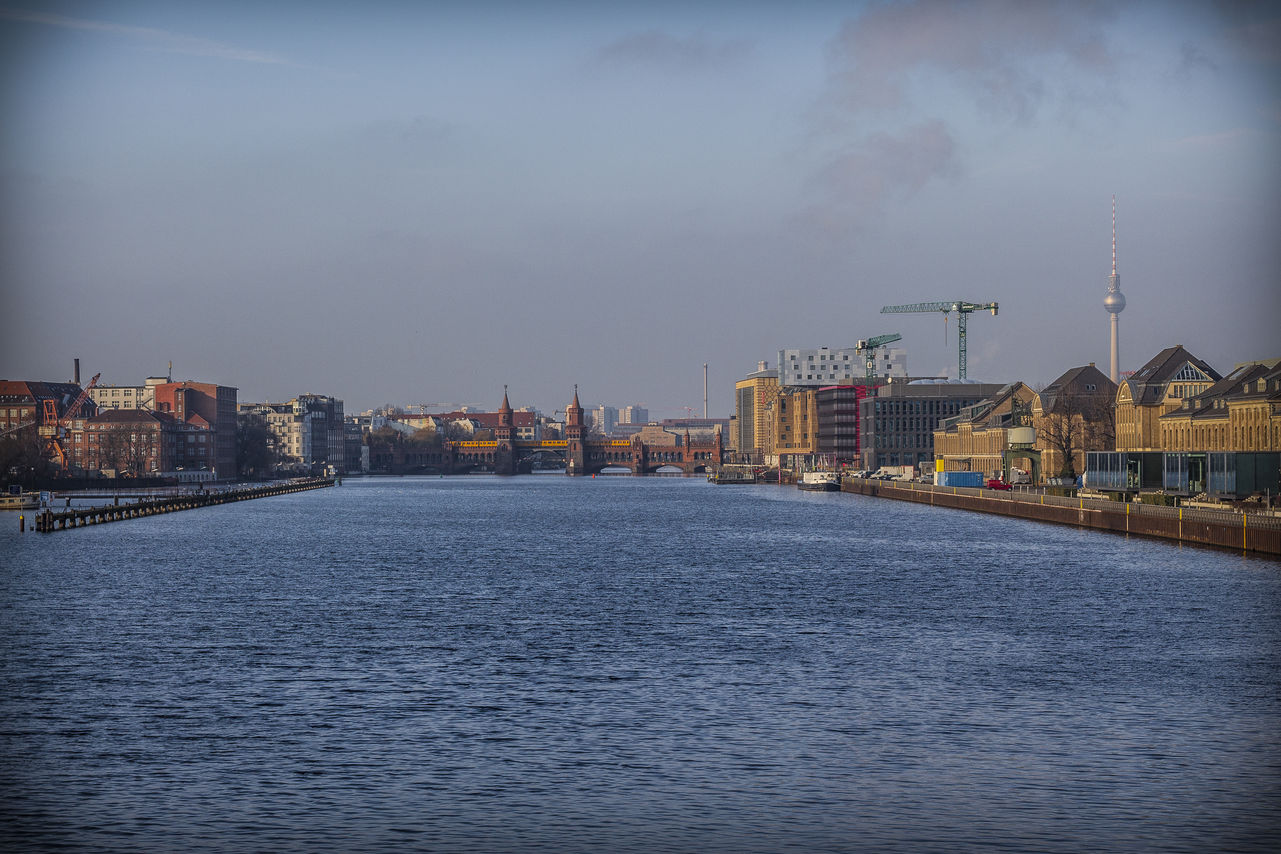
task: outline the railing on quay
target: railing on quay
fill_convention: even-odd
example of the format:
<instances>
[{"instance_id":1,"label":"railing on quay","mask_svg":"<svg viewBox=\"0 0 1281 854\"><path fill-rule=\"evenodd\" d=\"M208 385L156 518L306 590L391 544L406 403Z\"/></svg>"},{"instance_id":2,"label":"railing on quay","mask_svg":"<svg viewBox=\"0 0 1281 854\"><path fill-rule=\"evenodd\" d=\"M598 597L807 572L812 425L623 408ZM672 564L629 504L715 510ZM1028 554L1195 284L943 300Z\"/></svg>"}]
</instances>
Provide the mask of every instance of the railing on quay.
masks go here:
<instances>
[{"instance_id":1,"label":"railing on quay","mask_svg":"<svg viewBox=\"0 0 1281 854\"><path fill-rule=\"evenodd\" d=\"M335 478L307 478L253 487L241 487L212 491L191 492L184 495L103 506L56 511L46 508L35 515L35 528L37 532L48 533L99 524L266 497L334 486Z\"/></svg>"},{"instance_id":2,"label":"railing on quay","mask_svg":"<svg viewBox=\"0 0 1281 854\"><path fill-rule=\"evenodd\" d=\"M927 490L950 494L962 494L996 500L1007 500L1040 505L1066 507L1076 509L1100 509L1131 515L1158 517L1216 524L1240 524L1244 514L1249 516L1249 525L1270 529L1281 530L1281 516L1231 509L1196 508L1116 501L1106 497L1080 496L1072 497L1049 495L1020 490L1017 486L1008 491L977 487L938 487L930 484L899 482L886 482L890 487L905 488L910 491Z\"/></svg>"},{"instance_id":3,"label":"railing on quay","mask_svg":"<svg viewBox=\"0 0 1281 854\"><path fill-rule=\"evenodd\" d=\"M1263 512L1244 512L1240 510L1158 505L1115 501L1106 497L1056 496L1017 490L1001 491L978 487L945 487L919 483L847 478L856 492L1033 519L1081 525L1121 533L1134 533L1281 555L1281 516Z\"/></svg>"}]
</instances>

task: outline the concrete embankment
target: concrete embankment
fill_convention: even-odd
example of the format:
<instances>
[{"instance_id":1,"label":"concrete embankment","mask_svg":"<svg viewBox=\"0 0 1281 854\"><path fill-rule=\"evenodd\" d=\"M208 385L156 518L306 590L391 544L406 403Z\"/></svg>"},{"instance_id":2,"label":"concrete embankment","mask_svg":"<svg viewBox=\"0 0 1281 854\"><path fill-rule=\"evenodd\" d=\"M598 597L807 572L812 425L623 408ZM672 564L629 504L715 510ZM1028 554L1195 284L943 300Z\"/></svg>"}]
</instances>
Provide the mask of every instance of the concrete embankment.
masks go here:
<instances>
[{"instance_id":1,"label":"concrete embankment","mask_svg":"<svg viewBox=\"0 0 1281 854\"><path fill-rule=\"evenodd\" d=\"M35 515L35 530L44 533L186 510L334 486L334 478L310 478L260 486L196 492L178 496L96 507L70 509L62 511L43 510Z\"/></svg>"},{"instance_id":2,"label":"concrete embankment","mask_svg":"<svg viewBox=\"0 0 1281 854\"><path fill-rule=\"evenodd\" d=\"M842 483L842 491L953 508L992 513L1031 520L1073 525L1118 533L1139 535L1247 551L1276 556L1281 554L1281 518L1268 515L1115 502L1103 499L1069 498L1014 491L1003 491L845 478Z\"/></svg>"}]
</instances>

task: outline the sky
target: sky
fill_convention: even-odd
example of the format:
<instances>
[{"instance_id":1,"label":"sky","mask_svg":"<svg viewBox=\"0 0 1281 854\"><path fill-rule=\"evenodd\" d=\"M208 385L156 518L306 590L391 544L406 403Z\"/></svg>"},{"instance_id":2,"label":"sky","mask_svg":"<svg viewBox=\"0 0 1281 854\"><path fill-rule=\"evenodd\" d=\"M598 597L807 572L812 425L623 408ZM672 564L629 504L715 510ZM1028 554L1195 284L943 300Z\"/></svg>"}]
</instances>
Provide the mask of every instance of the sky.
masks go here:
<instances>
[{"instance_id":1,"label":"sky","mask_svg":"<svg viewBox=\"0 0 1281 854\"><path fill-rule=\"evenodd\" d=\"M0 7L0 377L66 381L78 356L84 380L130 385L159 374L238 387L242 403L329 393L354 412L385 404L500 404L562 410L577 387L583 405L646 405L654 418L702 414L704 362L712 417L731 415L734 383L785 348L851 347L858 339L899 332L912 375L957 375L955 314L879 314L883 305L939 301L999 302L1000 313L969 316L968 376L987 382L1046 384L1074 365L1108 365L1107 279L1112 271L1112 204L1116 200L1117 270L1128 305L1120 317L1121 369L1134 371L1163 348L1180 343L1224 373L1239 362L1281 355L1281 15L1270 2L960 2L621 3L597 2L19 2Z\"/></svg>"}]
</instances>

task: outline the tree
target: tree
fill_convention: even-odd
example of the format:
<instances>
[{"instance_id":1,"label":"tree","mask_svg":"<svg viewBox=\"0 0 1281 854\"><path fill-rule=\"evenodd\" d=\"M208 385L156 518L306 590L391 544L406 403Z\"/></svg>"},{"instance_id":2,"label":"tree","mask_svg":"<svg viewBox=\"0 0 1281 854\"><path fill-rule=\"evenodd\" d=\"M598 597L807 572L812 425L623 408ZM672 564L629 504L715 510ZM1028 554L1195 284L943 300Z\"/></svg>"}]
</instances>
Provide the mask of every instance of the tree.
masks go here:
<instances>
[{"instance_id":1,"label":"tree","mask_svg":"<svg viewBox=\"0 0 1281 854\"><path fill-rule=\"evenodd\" d=\"M97 430L97 445L96 464L99 469L111 469L120 470L126 468L128 457L128 439L124 431L118 428Z\"/></svg>"},{"instance_id":2,"label":"tree","mask_svg":"<svg viewBox=\"0 0 1281 854\"><path fill-rule=\"evenodd\" d=\"M1057 461L1060 477L1074 480L1078 474L1076 467L1076 457L1087 450L1111 450L1115 444L1115 432L1112 395L1069 386L1052 396L1048 410L1043 410L1038 436L1043 446L1052 452Z\"/></svg>"},{"instance_id":3,"label":"tree","mask_svg":"<svg viewBox=\"0 0 1281 854\"><path fill-rule=\"evenodd\" d=\"M243 478L262 478L272 474L280 458L278 438L261 419L251 418L240 418L237 424L236 449L238 470Z\"/></svg>"},{"instance_id":4,"label":"tree","mask_svg":"<svg viewBox=\"0 0 1281 854\"><path fill-rule=\"evenodd\" d=\"M0 439L0 477L6 482L33 483L52 473L52 466L45 451L47 443L43 437L39 436L35 427L31 426L14 432Z\"/></svg>"}]
</instances>

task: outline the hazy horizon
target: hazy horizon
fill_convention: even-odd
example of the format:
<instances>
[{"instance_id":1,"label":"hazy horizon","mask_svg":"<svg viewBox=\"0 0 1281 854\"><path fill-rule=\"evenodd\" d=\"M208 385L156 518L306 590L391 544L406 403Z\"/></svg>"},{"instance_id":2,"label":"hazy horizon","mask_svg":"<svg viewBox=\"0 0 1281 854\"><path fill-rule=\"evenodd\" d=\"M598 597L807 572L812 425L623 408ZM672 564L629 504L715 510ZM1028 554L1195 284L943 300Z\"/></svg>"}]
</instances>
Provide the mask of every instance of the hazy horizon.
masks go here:
<instances>
[{"instance_id":1,"label":"hazy horizon","mask_svg":"<svg viewBox=\"0 0 1281 854\"><path fill-rule=\"evenodd\" d=\"M861 338L897 331L912 375L956 375L956 316L878 314L881 305L957 299L1000 302L1000 316L970 316L968 376L982 381L1045 384L1073 365L1108 363L1107 281L1112 265L1111 199L1116 196L1122 370L1134 370L1162 349L1180 343L1225 374L1237 362L1281 356L1281 156L1281 18L1269 3L933 2L754 4L593 4L569 2L193 4L52 1L1 8L0 280L8 321L0 367L5 379L66 380L79 356L83 375L121 386L162 374L238 387L240 401L283 400L305 393L335 395L351 413L388 403L460 402L496 409L506 384L512 406L562 410L577 384L582 403L646 404L653 419L703 413L703 363L709 363L710 416L731 414L733 384L784 348L848 347Z\"/></svg>"}]
</instances>

